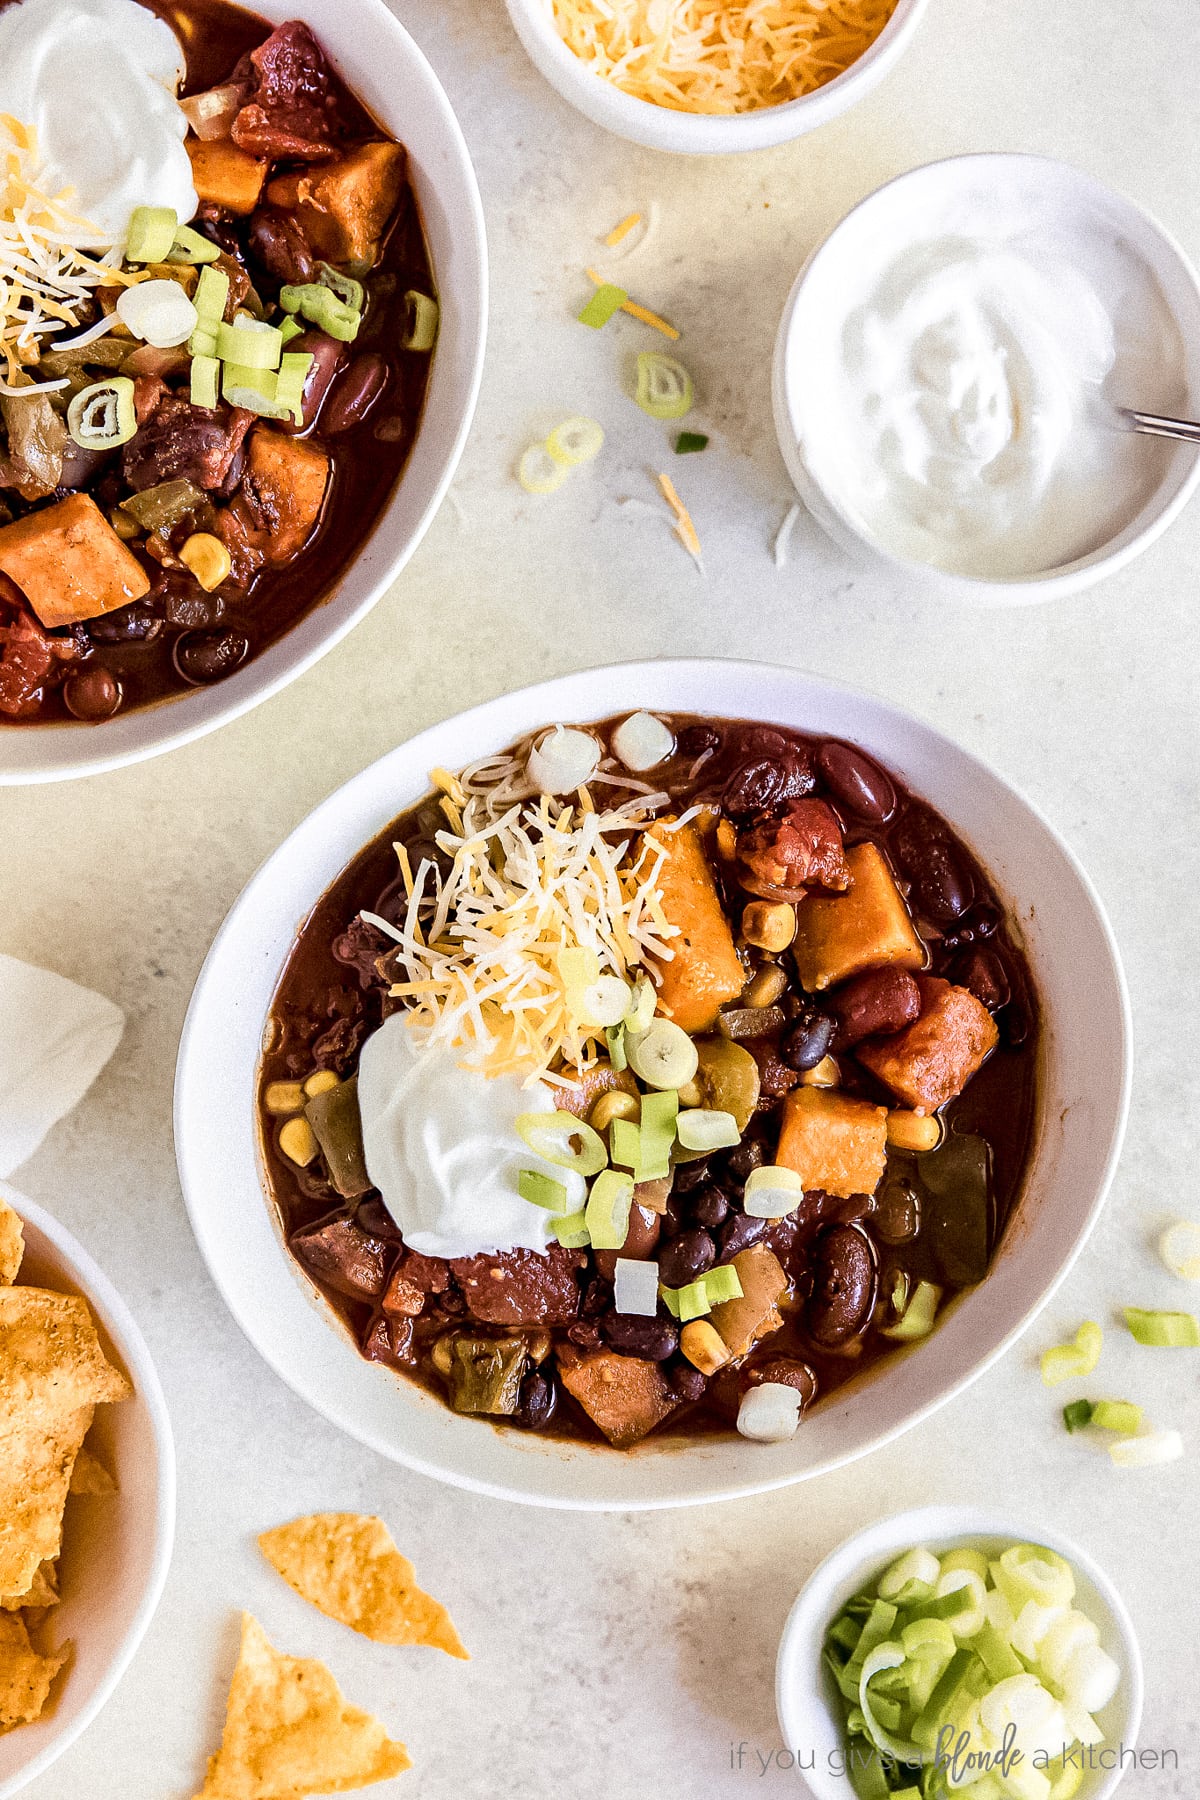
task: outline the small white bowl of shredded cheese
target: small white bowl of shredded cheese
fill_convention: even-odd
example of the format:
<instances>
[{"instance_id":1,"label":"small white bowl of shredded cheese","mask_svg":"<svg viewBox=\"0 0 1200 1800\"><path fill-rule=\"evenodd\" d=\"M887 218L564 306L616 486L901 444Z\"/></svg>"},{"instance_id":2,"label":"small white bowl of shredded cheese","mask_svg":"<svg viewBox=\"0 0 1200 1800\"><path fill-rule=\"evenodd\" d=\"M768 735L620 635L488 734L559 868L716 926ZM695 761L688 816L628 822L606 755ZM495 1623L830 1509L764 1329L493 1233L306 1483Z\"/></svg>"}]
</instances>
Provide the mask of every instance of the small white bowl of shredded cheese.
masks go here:
<instances>
[{"instance_id":1,"label":"small white bowl of shredded cheese","mask_svg":"<svg viewBox=\"0 0 1200 1800\"><path fill-rule=\"evenodd\" d=\"M560 95L595 123L648 148L691 154L718 154L767 148L798 137L844 112L881 80L900 56L917 27L928 0L847 0L836 9L812 0L764 0L758 9L731 9L720 0L507 0L511 20L533 62Z\"/></svg>"}]
</instances>

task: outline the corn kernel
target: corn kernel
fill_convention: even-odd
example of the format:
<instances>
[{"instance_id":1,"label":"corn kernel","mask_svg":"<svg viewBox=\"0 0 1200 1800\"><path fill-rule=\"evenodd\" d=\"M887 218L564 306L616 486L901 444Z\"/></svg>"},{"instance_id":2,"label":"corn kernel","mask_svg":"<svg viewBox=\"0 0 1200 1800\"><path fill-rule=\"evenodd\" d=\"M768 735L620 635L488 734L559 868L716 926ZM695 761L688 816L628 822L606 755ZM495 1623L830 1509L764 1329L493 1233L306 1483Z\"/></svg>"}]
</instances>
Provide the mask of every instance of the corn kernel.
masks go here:
<instances>
[{"instance_id":1,"label":"corn kernel","mask_svg":"<svg viewBox=\"0 0 1200 1800\"><path fill-rule=\"evenodd\" d=\"M603 1132L617 1119L635 1121L640 1118L640 1103L637 1097L620 1090L612 1090L601 1095L595 1103L589 1116L589 1124L598 1132Z\"/></svg>"},{"instance_id":2,"label":"corn kernel","mask_svg":"<svg viewBox=\"0 0 1200 1800\"><path fill-rule=\"evenodd\" d=\"M801 1085L822 1088L837 1088L840 1084L840 1072L834 1058L827 1054L820 1062L801 1076Z\"/></svg>"},{"instance_id":3,"label":"corn kernel","mask_svg":"<svg viewBox=\"0 0 1200 1800\"><path fill-rule=\"evenodd\" d=\"M706 1376L712 1376L731 1359L731 1352L718 1331L707 1320L694 1320L684 1326L680 1334L680 1348L685 1357Z\"/></svg>"},{"instance_id":4,"label":"corn kernel","mask_svg":"<svg viewBox=\"0 0 1200 1800\"><path fill-rule=\"evenodd\" d=\"M722 819L717 826L716 835L716 843L719 854L726 860L732 860L736 853L736 830L731 821L727 819Z\"/></svg>"},{"instance_id":5,"label":"corn kernel","mask_svg":"<svg viewBox=\"0 0 1200 1800\"><path fill-rule=\"evenodd\" d=\"M304 1094L310 1099L331 1090L339 1085L339 1078L331 1070L318 1070L307 1078L303 1085Z\"/></svg>"},{"instance_id":6,"label":"corn kernel","mask_svg":"<svg viewBox=\"0 0 1200 1800\"><path fill-rule=\"evenodd\" d=\"M690 1108L704 1106L706 1102L704 1089L697 1078L693 1078L678 1089L680 1107Z\"/></svg>"},{"instance_id":7,"label":"corn kernel","mask_svg":"<svg viewBox=\"0 0 1200 1800\"><path fill-rule=\"evenodd\" d=\"M781 953L790 946L796 934L797 924L795 906L781 902L753 901L746 906L742 914L741 929L746 942L775 954Z\"/></svg>"},{"instance_id":8,"label":"corn kernel","mask_svg":"<svg viewBox=\"0 0 1200 1800\"><path fill-rule=\"evenodd\" d=\"M768 964L757 972L745 991L744 1005L752 1009L761 1009L775 1005L784 993L788 985L787 971L779 964Z\"/></svg>"},{"instance_id":9,"label":"corn kernel","mask_svg":"<svg viewBox=\"0 0 1200 1800\"><path fill-rule=\"evenodd\" d=\"M318 1154L318 1144L311 1126L304 1116L294 1116L286 1121L280 1130L278 1142L281 1153L289 1160L300 1167L307 1167Z\"/></svg>"},{"instance_id":10,"label":"corn kernel","mask_svg":"<svg viewBox=\"0 0 1200 1800\"><path fill-rule=\"evenodd\" d=\"M179 553L181 560L206 592L213 592L228 576L231 569L231 556L225 545L211 533L193 533L183 545Z\"/></svg>"},{"instance_id":11,"label":"corn kernel","mask_svg":"<svg viewBox=\"0 0 1200 1800\"><path fill-rule=\"evenodd\" d=\"M304 1104L304 1093L300 1081L278 1081L268 1084L264 1096L264 1103L267 1111L274 1115L291 1115L301 1111Z\"/></svg>"},{"instance_id":12,"label":"corn kernel","mask_svg":"<svg viewBox=\"0 0 1200 1800\"><path fill-rule=\"evenodd\" d=\"M934 1150L941 1140L942 1128L940 1120L935 1116L924 1116L908 1110L894 1110L888 1112L887 1125L887 1143L892 1148L919 1154Z\"/></svg>"}]
</instances>

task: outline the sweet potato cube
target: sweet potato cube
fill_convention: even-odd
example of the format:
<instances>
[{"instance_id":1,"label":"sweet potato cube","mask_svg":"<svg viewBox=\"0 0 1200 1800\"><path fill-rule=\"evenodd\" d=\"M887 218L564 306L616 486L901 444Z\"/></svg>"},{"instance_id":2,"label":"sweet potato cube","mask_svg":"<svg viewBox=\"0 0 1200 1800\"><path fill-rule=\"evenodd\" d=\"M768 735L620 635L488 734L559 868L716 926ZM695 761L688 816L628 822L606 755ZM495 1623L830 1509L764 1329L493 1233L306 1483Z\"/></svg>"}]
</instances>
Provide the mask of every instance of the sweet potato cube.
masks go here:
<instances>
[{"instance_id":1,"label":"sweet potato cube","mask_svg":"<svg viewBox=\"0 0 1200 1800\"><path fill-rule=\"evenodd\" d=\"M780 1328L783 1321L776 1304L788 1290L788 1278L779 1260L766 1244L751 1245L733 1258L732 1266L737 1272L742 1288L742 1296L718 1304L712 1310L711 1321L734 1358L745 1354L756 1341Z\"/></svg>"},{"instance_id":2,"label":"sweet potato cube","mask_svg":"<svg viewBox=\"0 0 1200 1800\"><path fill-rule=\"evenodd\" d=\"M658 879L665 918L678 929L678 935L668 940L674 953L671 960L660 963L659 1009L690 1034L711 1030L721 1006L741 994L746 978L700 836L690 823L677 831L659 829L655 837L668 852Z\"/></svg>"},{"instance_id":3,"label":"sweet potato cube","mask_svg":"<svg viewBox=\"0 0 1200 1800\"><path fill-rule=\"evenodd\" d=\"M52 629L99 617L144 596L152 585L144 568L120 539L90 496L77 492L55 504L33 512L0 529L0 570L16 584L45 628Z\"/></svg>"},{"instance_id":4,"label":"sweet potato cube","mask_svg":"<svg viewBox=\"0 0 1200 1800\"><path fill-rule=\"evenodd\" d=\"M401 145L383 141L365 143L348 154L322 166L279 176L270 183L267 196L271 203L297 212L309 242L317 253L335 264L373 264L378 254L380 241L399 199L404 183L406 156Z\"/></svg>"},{"instance_id":5,"label":"sweet potato cube","mask_svg":"<svg viewBox=\"0 0 1200 1800\"><path fill-rule=\"evenodd\" d=\"M564 1385L614 1447L625 1449L640 1441L672 1411L676 1402L658 1363L607 1351L581 1353L564 1347L558 1354L559 1372Z\"/></svg>"},{"instance_id":6,"label":"sweet potato cube","mask_svg":"<svg viewBox=\"0 0 1200 1800\"><path fill-rule=\"evenodd\" d=\"M787 1096L776 1161L798 1173L806 1190L819 1189L838 1198L857 1194L873 1194L884 1171L886 1159L887 1109L836 1090L800 1087Z\"/></svg>"},{"instance_id":7,"label":"sweet potato cube","mask_svg":"<svg viewBox=\"0 0 1200 1800\"><path fill-rule=\"evenodd\" d=\"M918 1018L900 1033L857 1049L859 1060L893 1091L903 1104L920 1114L932 1114L960 1093L996 1045L999 1033L992 1016L973 994L942 979L926 976L919 980L923 1008Z\"/></svg>"},{"instance_id":8,"label":"sweet potato cube","mask_svg":"<svg viewBox=\"0 0 1200 1800\"><path fill-rule=\"evenodd\" d=\"M302 550L319 517L327 486L330 466L328 455L316 443L277 432L260 425L253 430L248 443L245 488L261 521L271 533L268 561L277 566L288 562Z\"/></svg>"},{"instance_id":9,"label":"sweet potato cube","mask_svg":"<svg viewBox=\"0 0 1200 1800\"><path fill-rule=\"evenodd\" d=\"M230 139L203 141L189 136L185 146L191 160L193 184L201 203L214 203L237 215L249 215L258 204L269 165L237 147Z\"/></svg>"},{"instance_id":10,"label":"sweet potato cube","mask_svg":"<svg viewBox=\"0 0 1200 1800\"><path fill-rule=\"evenodd\" d=\"M918 971L925 962L924 950L885 857L875 844L868 842L847 849L846 856L853 882L848 893L839 895L809 894L798 907L794 957L802 985L810 992L821 991L868 968L891 964Z\"/></svg>"}]
</instances>

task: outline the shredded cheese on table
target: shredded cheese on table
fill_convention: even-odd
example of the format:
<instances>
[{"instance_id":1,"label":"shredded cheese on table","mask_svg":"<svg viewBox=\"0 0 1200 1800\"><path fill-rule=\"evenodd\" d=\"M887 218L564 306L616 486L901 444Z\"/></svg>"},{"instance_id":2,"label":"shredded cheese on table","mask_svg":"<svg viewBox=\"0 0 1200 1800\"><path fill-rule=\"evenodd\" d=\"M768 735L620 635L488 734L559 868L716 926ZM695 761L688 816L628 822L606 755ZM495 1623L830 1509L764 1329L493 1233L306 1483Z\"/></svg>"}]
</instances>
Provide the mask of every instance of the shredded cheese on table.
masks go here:
<instances>
[{"instance_id":1,"label":"shredded cheese on table","mask_svg":"<svg viewBox=\"0 0 1200 1800\"><path fill-rule=\"evenodd\" d=\"M674 110L707 114L737 114L784 103L820 88L849 68L874 43L892 16L897 0L552 0L554 18L562 38L579 59L631 96Z\"/></svg>"},{"instance_id":2,"label":"shredded cheese on table","mask_svg":"<svg viewBox=\"0 0 1200 1800\"><path fill-rule=\"evenodd\" d=\"M0 354L4 361L0 392L25 396L39 388L17 383L19 372L53 345L53 334L78 328L101 286L125 285L142 278L120 272L119 259L96 226L69 210L70 189L51 195L39 187L40 168L36 132L8 114L0 113Z\"/></svg>"},{"instance_id":3,"label":"shredded cheese on table","mask_svg":"<svg viewBox=\"0 0 1200 1800\"><path fill-rule=\"evenodd\" d=\"M464 1067L565 1085L570 1082L554 1065L586 1069L596 1062L605 1033L578 1016L578 983L568 979L562 953L584 951L595 973L627 978L648 960L670 961L676 928L665 918L658 881L668 850L655 832L677 830L681 821L653 821L667 795L648 791L603 807L588 788L566 803L530 794L514 762L499 757L457 776L434 771L448 825L435 840L454 863L445 878L427 861L414 872L401 846L396 847L409 900L403 926L395 927L371 913L361 915L395 940L393 997L407 1002L410 1026L423 1044L459 1047ZM592 785L641 786L628 778L601 769Z\"/></svg>"}]
</instances>

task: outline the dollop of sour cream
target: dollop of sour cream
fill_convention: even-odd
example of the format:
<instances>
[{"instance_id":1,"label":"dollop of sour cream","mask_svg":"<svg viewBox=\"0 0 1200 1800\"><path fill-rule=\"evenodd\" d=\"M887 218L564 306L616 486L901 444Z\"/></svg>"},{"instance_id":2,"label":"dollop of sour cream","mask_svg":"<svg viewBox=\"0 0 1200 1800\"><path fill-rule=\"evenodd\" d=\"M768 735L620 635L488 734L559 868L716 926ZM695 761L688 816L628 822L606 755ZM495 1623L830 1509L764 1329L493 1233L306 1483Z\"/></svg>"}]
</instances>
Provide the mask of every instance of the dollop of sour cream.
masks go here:
<instances>
[{"instance_id":1,"label":"dollop of sour cream","mask_svg":"<svg viewBox=\"0 0 1200 1800\"><path fill-rule=\"evenodd\" d=\"M900 557L977 579L1027 578L1068 564L1114 538L1134 518L1161 479L1168 451L1122 428L1118 408L1176 411L1186 391L1183 343L1154 275L1129 244L1086 221L1048 233L993 230L981 219L974 230L961 229L912 245L890 245L846 292L825 345L811 344L791 380L803 408L802 454L823 486L884 550Z\"/></svg>"},{"instance_id":2,"label":"dollop of sour cream","mask_svg":"<svg viewBox=\"0 0 1200 1800\"><path fill-rule=\"evenodd\" d=\"M490 1077L458 1066L457 1051L420 1045L402 1012L390 1016L363 1046L358 1071L358 1093L367 1170L409 1248L431 1256L458 1257L522 1247L543 1253L551 1241L552 1214L522 1199L518 1192L519 1171L531 1168L565 1185L571 1212L583 1205L586 1184L580 1175L548 1163L531 1152L515 1130L515 1119L524 1112L554 1112L557 1104L553 1089L541 1082L527 1088L514 1076Z\"/></svg>"},{"instance_id":3,"label":"dollop of sour cream","mask_svg":"<svg viewBox=\"0 0 1200 1800\"><path fill-rule=\"evenodd\" d=\"M184 142L188 122L175 97L185 72L185 52L171 27L135 0L21 0L0 12L0 110L37 131L42 186L52 192L73 188L72 210L98 227L111 245L123 245L133 210L140 205L172 207L181 221L193 218L198 204Z\"/></svg>"}]
</instances>

